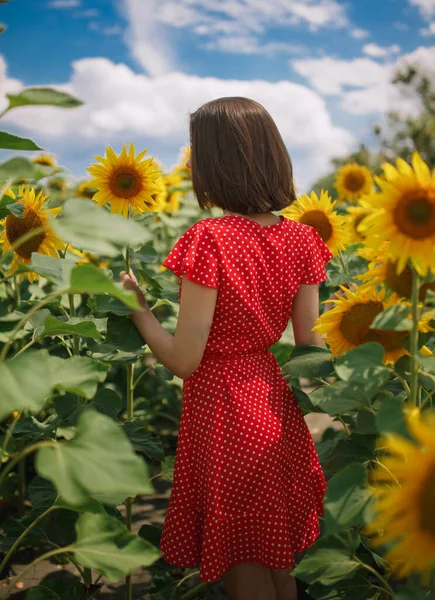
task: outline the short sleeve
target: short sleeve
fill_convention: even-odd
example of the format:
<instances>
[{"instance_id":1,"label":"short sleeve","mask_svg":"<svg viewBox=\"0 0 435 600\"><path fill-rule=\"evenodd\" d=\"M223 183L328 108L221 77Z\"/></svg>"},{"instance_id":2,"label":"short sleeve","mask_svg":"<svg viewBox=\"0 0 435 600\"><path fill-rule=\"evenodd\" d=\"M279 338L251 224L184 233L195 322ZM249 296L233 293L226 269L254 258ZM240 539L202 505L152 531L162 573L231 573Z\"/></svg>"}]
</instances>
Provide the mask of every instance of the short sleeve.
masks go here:
<instances>
[{"instance_id":1,"label":"short sleeve","mask_svg":"<svg viewBox=\"0 0 435 600\"><path fill-rule=\"evenodd\" d=\"M325 265L332 258L332 254L318 233L314 228L310 227L311 231L307 238L307 253L305 266L301 281L301 284L317 284L325 281L327 277Z\"/></svg>"},{"instance_id":2,"label":"short sleeve","mask_svg":"<svg viewBox=\"0 0 435 600\"><path fill-rule=\"evenodd\" d=\"M218 289L220 282L220 265L219 252L216 241L204 222L200 221L192 226L182 235L164 261L163 265L171 270L179 277L185 274L187 279L194 282Z\"/></svg>"}]
</instances>

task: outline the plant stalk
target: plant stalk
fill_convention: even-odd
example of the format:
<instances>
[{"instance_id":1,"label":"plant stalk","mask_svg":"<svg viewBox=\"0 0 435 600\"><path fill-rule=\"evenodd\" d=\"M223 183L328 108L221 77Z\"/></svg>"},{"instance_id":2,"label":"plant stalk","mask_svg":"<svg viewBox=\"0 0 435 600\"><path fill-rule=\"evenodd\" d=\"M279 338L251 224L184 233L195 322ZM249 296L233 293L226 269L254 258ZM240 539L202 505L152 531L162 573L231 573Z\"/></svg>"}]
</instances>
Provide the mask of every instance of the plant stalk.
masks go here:
<instances>
[{"instance_id":1,"label":"plant stalk","mask_svg":"<svg viewBox=\"0 0 435 600\"><path fill-rule=\"evenodd\" d=\"M1 471L0 476L0 487L6 477L19 461L28 455L37 450L44 447L55 447L57 444L57 442L50 440L42 440L44 441L37 442L24 448L18 455L9 462L5 468Z\"/></svg>"},{"instance_id":2,"label":"plant stalk","mask_svg":"<svg viewBox=\"0 0 435 600\"><path fill-rule=\"evenodd\" d=\"M9 560L12 555L19 546L24 539L30 532L33 528L52 512L59 507L51 506L34 520L16 540L12 546L7 553L0 565L0 572L2 572Z\"/></svg>"},{"instance_id":3,"label":"plant stalk","mask_svg":"<svg viewBox=\"0 0 435 600\"><path fill-rule=\"evenodd\" d=\"M386 579L377 571L372 567L361 561L358 557L354 557L354 558L362 567L366 569L370 572L377 577L378 580L382 583L384 587L384 591L389 594L390 597L392 598L396 597L393 590Z\"/></svg>"},{"instance_id":4,"label":"plant stalk","mask_svg":"<svg viewBox=\"0 0 435 600\"><path fill-rule=\"evenodd\" d=\"M71 547L63 547L65 548L56 549L46 553L40 556L32 562L25 567L10 583L2 600L6 600L9 596L18 580L22 579L25 573L26 573L34 566L40 562L47 559L57 555L69 552L74 549Z\"/></svg>"},{"instance_id":5,"label":"plant stalk","mask_svg":"<svg viewBox=\"0 0 435 600\"><path fill-rule=\"evenodd\" d=\"M75 334L73 334L73 354L77 356L78 354L79 356L80 348L80 339L79 335ZM73 318L77 317L76 316L76 312L74 302L74 294L68 294L69 303L70 311L70 316Z\"/></svg>"},{"instance_id":6,"label":"plant stalk","mask_svg":"<svg viewBox=\"0 0 435 600\"><path fill-rule=\"evenodd\" d=\"M7 445L12 436L12 435L17 423L21 416L21 413L18 413L8 428L5 435L2 446L0 450L0 470L2 466L3 455L6 449L7 449Z\"/></svg>"},{"instance_id":7,"label":"plant stalk","mask_svg":"<svg viewBox=\"0 0 435 600\"><path fill-rule=\"evenodd\" d=\"M414 268L413 272L411 301L412 303L412 326L410 342L411 360L411 370L410 401L413 406L417 406L418 398L418 371L419 367L418 356L419 312L419 299L420 277Z\"/></svg>"},{"instance_id":8,"label":"plant stalk","mask_svg":"<svg viewBox=\"0 0 435 600\"><path fill-rule=\"evenodd\" d=\"M190 590L181 596L181 600L190 600L201 594L215 585L214 583L206 582L202 582L194 588Z\"/></svg>"}]
</instances>

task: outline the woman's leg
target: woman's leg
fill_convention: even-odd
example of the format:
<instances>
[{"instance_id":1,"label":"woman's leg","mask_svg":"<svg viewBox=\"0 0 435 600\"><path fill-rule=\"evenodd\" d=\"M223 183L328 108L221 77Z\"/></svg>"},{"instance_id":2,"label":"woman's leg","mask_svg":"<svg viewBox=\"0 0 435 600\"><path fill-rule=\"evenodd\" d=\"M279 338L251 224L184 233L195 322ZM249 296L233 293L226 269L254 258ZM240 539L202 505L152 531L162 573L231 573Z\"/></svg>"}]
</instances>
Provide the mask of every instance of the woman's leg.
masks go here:
<instances>
[{"instance_id":1,"label":"woman's leg","mask_svg":"<svg viewBox=\"0 0 435 600\"><path fill-rule=\"evenodd\" d=\"M277 600L275 593L275 587L271 575L271 570L268 568L256 563L246 563L238 565L234 565L227 570L222 577L223 582L224 582L229 600ZM289 600L293 600L290 596Z\"/></svg>"},{"instance_id":2,"label":"woman's leg","mask_svg":"<svg viewBox=\"0 0 435 600\"><path fill-rule=\"evenodd\" d=\"M275 592L275 596L276 600L297 600L298 596L296 582L294 578L291 574L291 569L280 569L278 570L270 569L271 576L274 586Z\"/></svg>"}]
</instances>

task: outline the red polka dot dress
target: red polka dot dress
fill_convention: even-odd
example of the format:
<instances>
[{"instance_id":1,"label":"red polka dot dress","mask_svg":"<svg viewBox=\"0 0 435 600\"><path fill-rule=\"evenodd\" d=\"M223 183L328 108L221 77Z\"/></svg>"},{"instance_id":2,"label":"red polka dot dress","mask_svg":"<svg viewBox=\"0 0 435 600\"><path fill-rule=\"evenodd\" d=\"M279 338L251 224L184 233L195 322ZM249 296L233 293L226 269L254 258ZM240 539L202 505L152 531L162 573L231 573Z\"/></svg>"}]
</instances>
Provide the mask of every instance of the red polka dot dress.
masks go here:
<instances>
[{"instance_id":1,"label":"red polka dot dress","mask_svg":"<svg viewBox=\"0 0 435 600\"><path fill-rule=\"evenodd\" d=\"M192 567L199 564L201 582L216 582L231 565L253 562L275 569L290 568L294 563L294 554L310 546L319 534L319 516L323 511L323 501L326 485L312 438L299 407L270 348L281 336L291 316L293 299L300 285L320 283L326 279L325 264L332 256L314 228L283 218L276 224L267 227L240 215L228 215L220 218L207 218L195 224L184 233L163 263L179 277L184 274L191 281L218 289L217 303L203 359L195 372L184 380L182 410L176 454L173 486L162 534L160 547L164 560L173 566Z\"/></svg>"}]
</instances>

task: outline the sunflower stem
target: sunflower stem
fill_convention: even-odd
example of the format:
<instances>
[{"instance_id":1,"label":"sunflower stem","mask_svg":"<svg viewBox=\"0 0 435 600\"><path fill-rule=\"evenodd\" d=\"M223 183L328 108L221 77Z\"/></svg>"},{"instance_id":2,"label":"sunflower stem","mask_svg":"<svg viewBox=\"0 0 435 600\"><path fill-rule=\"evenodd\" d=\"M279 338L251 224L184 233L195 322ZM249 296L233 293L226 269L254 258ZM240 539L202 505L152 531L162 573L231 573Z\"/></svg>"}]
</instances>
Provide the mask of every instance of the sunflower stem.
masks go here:
<instances>
[{"instance_id":1,"label":"sunflower stem","mask_svg":"<svg viewBox=\"0 0 435 600\"><path fill-rule=\"evenodd\" d=\"M18 412L17 416L15 417L13 421L8 428L5 435L0 452L0 466L1 468L4 453L7 448L7 445L12 436L14 430L22 414ZM0 569L0 573L2 571L1 567Z\"/></svg>"},{"instance_id":2,"label":"sunflower stem","mask_svg":"<svg viewBox=\"0 0 435 600\"><path fill-rule=\"evenodd\" d=\"M79 355L80 351L80 338L77 334L73 334L73 351L74 355ZM70 311L70 316L73 318L77 317L76 316L76 312L74 302L74 294L68 294L69 303Z\"/></svg>"},{"instance_id":3,"label":"sunflower stem","mask_svg":"<svg viewBox=\"0 0 435 600\"><path fill-rule=\"evenodd\" d=\"M370 572L377 577L378 580L382 583L384 587L384 591L387 592L392 598L396 597L393 590L386 579L377 571L372 567L368 565L355 556L354 558L362 567L366 569Z\"/></svg>"},{"instance_id":4,"label":"sunflower stem","mask_svg":"<svg viewBox=\"0 0 435 600\"><path fill-rule=\"evenodd\" d=\"M411 299L412 305L412 327L410 340L411 362L411 372L410 401L413 406L417 406L418 398L418 371L419 367L418 354L419 315L419 300L420 278L415 269L413 270L412 289Z\"/></svg>"},{"instance_id":5,"label":"sunflower stem","mask_svg":"<svg viewBox=\"0 0 435 600\"><path fill-rule=\"evenodd\" d=\"M14 285L15 305L15 309L19 309L21 302L21 298L19 281L17 276L14 276Z\"/></svg>"},{"instance_id":6,"label":"sunflower stem","mask_svg":"<svg viewBox=\"0 0 435 600\"><path fill-rule=\"evenodd\" d=\"M127 408L127 420L132 420L134 407L134 364L126 364L126 376ZM125 500L126 522L127 530L132 531L132 514L133 498L130 497ZM125 600L132 600L132 584L131 575L128 575L125 579ZM129 246L126 247L125 262L126 273L130 274L131 259Z\"/></svg>"},{"instance_id":7,"label":"sunflower stem","mask_svg":"<svg viewBox=\"0 0 435 600\"><path fill-rule=\"evenodd\" d=\"M351 432L349 428L343 419L340 415L337 415L338 420L340 421L346 433L349 437L351 436Z\"/></svg>"}]
</instances>

